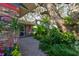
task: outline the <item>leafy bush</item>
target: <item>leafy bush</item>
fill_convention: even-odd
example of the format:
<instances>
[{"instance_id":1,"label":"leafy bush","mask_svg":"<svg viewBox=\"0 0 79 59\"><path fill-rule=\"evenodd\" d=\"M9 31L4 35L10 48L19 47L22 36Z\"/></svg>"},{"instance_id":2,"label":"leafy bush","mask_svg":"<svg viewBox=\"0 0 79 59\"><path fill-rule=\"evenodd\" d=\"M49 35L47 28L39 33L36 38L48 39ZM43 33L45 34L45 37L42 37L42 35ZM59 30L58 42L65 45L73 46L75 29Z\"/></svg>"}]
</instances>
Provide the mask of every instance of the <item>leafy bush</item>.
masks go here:
<instances>
[{"instance_id":1,"label":"leafy bush","mask_svg":"<svg viewBox=\"0 0 79 59\"><path fill-rule=\"evenodd\" d=\"M64 17L64 19L65 23L69 25L73 24L73 21L71 16L68 16Z\"/></svg>"},{"instance_id":2,"label":"leafy bush","mask_svg":"<svg viewBox=\"0 0 79 59\"><path fill-rule=\"evenodd\" d=\"M43 18L40 25L36 25L36 28L33 28L33 29L35 33L33 33L34 37L39 40L40 39L44 37L42 36L44 36L49 33L48 32L49 27L48 29L49 25L49 20L48 19L50 18L47 17L45 18Z\"/></svg>"},{"instance_id":3,"label":"leafy bush","mask_svg":"<svg viewBox=\"0 0 79 59\"><path fill-rule=\"evenodd\" d=\"M19 51L19 46L16 44L14 44L14 47L9 47L5 48L4 53L5 56L21 56L20 49Z\"/></svg>"},{"instance_id":4,"label":"leafy bush","mask_svg":"<svg viewBox=\"0 0 79 59\"><path fill-rule=\"evenodd\" d=\"M20 49L19 51L19 46L15 44L13 48L13 51L11 52L12 56L21 56Z\"/></svg>"},{"instance_id":5,"label":"leafy bush","mask_svg":"<svg viewBox=\"0 0 79 59\"><path fill-rule=\"evenodd\" d=\"M79 51L76 50L74 46L75 46L75 41L76 39L74 35L72 34L74 33L68 32L64 32L64 33L59 30L59 28L52 27L52 29L50 29L44 26L44 25L45 24L47 23L43 23L43 24L39 25L38 24L36 30L35 28L36 32L34 35L34 37L40 41L40 47L38 48L40 48L46 53L49 55L61 55L65 56L72 55L79 55Z\"/></svg>"},{"instance_id":6,"label":"leafy bush","mask_svg":"<svg viewBox=\"0 0 79 59\"><path fill-rule=\"evenodd\" d=\"M42 50L50 56L54 55L52 56L56 55L54 56L72 56L72 55L74 56L77 55L75 56L79 55L79 51L76 51L73 46L72 48L70 45L62 44L55 44L51 45L45 44L41 44L40 47Z\"/></svg>"},{"instance_id":7,"label":"leafy bush","mask_svg":"<svg viewBox=\"0 0 79 59\"><path fill-rule=\"evenodd\" d=\"M66 56L71 55L79 55L79 51L76 51L75 47L74 46L75 38L73 34L68 32L63 33L58 30L59 29L53 28L50 32L49 36L44 37L46 36L43 37L45 38L41 41L40 45L40 48L46 53L49 55L66 55L64 56L68 55ZM41 39L40 38L40 40L41 40ZM72 45L73 45L73 46L72 47ZM73 47L74 47L74 48L73 49Z\"/></svg>"},{"instance_id":8,"label":"leafy bush","mask_svg":"<svg viewBox=\"0 0 79 59\"><path fill-rule=\"evenodd\" d=\"M21 56L20 50L19 52L17 49L17 48L13 51L12 52L12 56Z\"/></svg>"},{"instance_id":9,"label":"leafy bush","mask_svg":"<svg viewBox=\"0 0 79 59\"><path fill-rule=\"evenodd\" d=\"M75 49L69 46L70 45L62 44L55 44L53 45L52 45L50 49L47 51L48 55L52 55L61 56L70 56L73 55L71 56L75 55L79 55L79 52L75 50L73 50Z\"/></svg>"},{"instance_id":10,"label":"leafy bush","mask_svg":"<svg viewBox=\"0 0 79 59\"><path fill-rule=\"evenodd\" d=\"M68 43L71 44L75 43L76 38L75 37L73 34L74 33L68 32L64 32L66 33L62 33L62 36L63 42L67 42L68 45Z\"/></svg>"},{"instance_id":11,"label":"leafy bush","mask_svg":"<svg viewBox=\"0 0 79 59\"><path fill-rule=\"evenodd\" d=\"M55 28L51 29L50 33L50 37L52 41L52 44L58 43L57 44L61 43L62 39L62 35L60 31L58 31L60 30L54 27Z\"/></svg>"}]
</instances>

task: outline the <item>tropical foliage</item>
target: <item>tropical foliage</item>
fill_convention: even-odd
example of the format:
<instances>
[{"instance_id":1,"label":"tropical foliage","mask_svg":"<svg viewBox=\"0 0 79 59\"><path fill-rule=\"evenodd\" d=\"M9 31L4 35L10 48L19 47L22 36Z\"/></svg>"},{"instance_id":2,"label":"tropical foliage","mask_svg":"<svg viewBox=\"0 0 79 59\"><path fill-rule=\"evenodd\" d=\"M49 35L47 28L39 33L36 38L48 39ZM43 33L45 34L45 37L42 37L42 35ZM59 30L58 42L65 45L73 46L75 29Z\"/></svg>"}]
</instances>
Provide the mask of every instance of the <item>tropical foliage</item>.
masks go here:
<instances>
[{"instance_id":1,"label":"tropical foliage","mask_svg":"<svg viewBox=\"0 0 79 59\"><path fill-rule=\"evenodd\" d=\"M49 23L45 23L45 19L44 22L43 24L43 21L41 25L37 25L37 27L33 29L37 32L34 33L34 38L38 39L40 42L40 47L43 51L49 55L61 55L65 56L66 54L66 56L71 55L79 55L79 51L77 49L76 51L75 44L76 39L75 36L74 37L73 33L69 32L61 32L60 29L53 26L51 30L48 26L50 25L46 26L43 26ZM46 19L48 18L44 18Z\"/></svg>"}]
</instances>

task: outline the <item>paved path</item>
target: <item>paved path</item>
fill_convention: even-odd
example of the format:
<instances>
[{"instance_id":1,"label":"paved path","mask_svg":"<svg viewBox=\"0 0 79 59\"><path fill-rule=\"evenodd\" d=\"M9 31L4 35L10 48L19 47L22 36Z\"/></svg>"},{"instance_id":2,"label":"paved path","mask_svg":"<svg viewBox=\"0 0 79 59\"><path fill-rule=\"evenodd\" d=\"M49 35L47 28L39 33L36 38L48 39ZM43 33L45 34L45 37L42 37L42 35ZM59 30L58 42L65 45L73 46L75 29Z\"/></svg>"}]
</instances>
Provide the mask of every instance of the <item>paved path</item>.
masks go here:
<instances>
[{"instance_id":1,"label":"paved path","mask_svg":"<svg viewBox=\"0 0 79 59\"><path fill-rule=\"evenodd\" d=\"M25 56L45 56L45 55L39 48L39 41L35 39L31 38L33 37L28 37L26 38L22 38L18 40L18 41L22 55Z\"/></svg>"}]
</instances>

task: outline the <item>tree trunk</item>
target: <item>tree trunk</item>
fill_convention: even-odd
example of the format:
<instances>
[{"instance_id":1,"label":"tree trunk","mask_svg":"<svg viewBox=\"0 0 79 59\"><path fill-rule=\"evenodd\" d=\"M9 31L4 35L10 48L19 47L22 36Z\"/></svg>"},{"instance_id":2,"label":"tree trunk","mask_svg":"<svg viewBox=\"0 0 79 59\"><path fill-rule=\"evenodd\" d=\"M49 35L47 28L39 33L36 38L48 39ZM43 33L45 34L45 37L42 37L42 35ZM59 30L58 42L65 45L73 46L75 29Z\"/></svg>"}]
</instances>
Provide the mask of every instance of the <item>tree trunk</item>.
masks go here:
<instances>
[{"instance_id":1,"label":"tree trunk","mask_svg":"<svg viewBox=\"0 0 79 59\"><path fill-rule=\"evenodd\" d=\"M60 29L62 32L67 32L67 29L65 25L64 26L64 21L63 20L58 12L56 7L55 4L47 4L47 9L49 14L51 18L51 19L55 21L57 25Z\"/></svg>"}]
</instances>

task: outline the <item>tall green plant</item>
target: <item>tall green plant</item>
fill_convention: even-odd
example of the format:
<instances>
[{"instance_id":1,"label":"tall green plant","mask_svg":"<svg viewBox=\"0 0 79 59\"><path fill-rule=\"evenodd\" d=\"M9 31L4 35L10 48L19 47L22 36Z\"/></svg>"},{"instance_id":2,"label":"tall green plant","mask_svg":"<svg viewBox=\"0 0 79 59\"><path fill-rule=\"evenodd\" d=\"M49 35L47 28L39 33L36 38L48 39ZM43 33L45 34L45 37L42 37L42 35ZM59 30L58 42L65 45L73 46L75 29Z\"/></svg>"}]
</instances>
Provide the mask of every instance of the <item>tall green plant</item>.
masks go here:
<instances>
[{"instance_id":1,"label":"tall green plant","mask_svg":"<svg viewBox=\"0 0 79 59\"><path fill-rule=\"evenodd\" d=\"M14 19L16 18L12 19L12 20L10 24L10 27L13 34L14 32L14 35L19 35L20 30L23 24L19 23L18 20L19 19Z\"/></svg>"},{"instance_id":2,"label":"tall green plant","mask_svg":"<svg viewBox=\"0 0 79 59\"><path fill-rule=\"evenodd\" d=\"M11 30L16 32L17 31L19 30L18 19L14 19L16 18L12 19L11 23L10 24Z\"/></svg>"}]
</instances>

